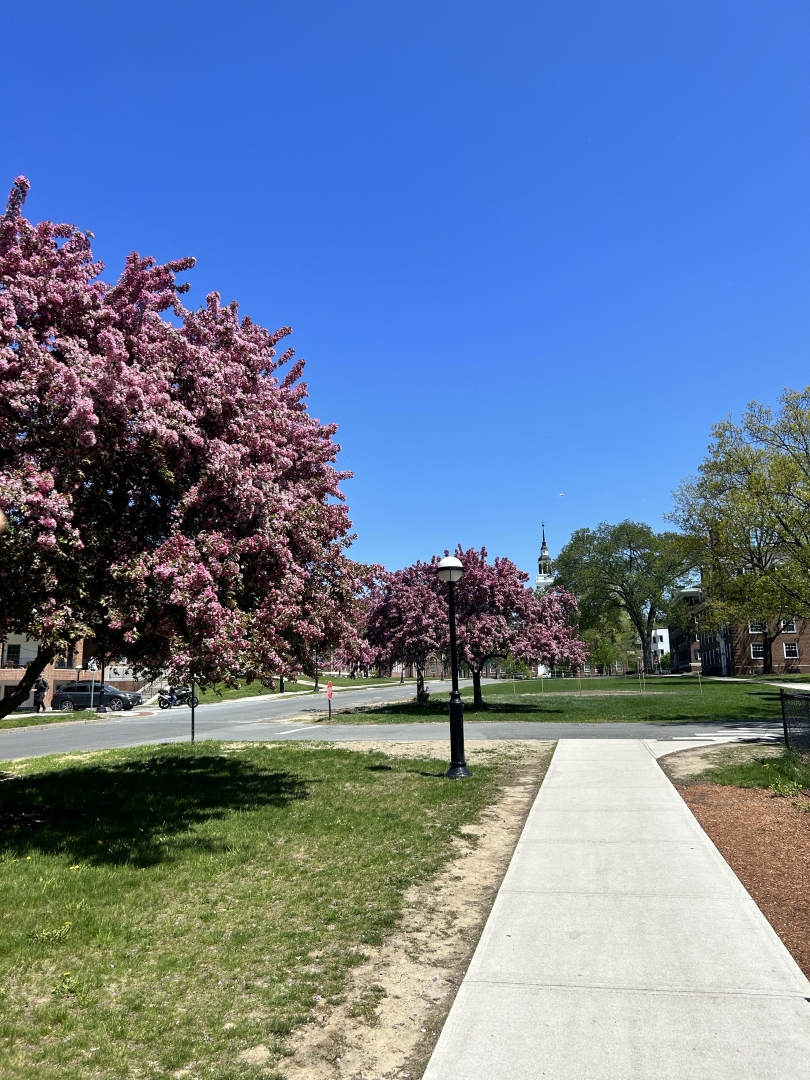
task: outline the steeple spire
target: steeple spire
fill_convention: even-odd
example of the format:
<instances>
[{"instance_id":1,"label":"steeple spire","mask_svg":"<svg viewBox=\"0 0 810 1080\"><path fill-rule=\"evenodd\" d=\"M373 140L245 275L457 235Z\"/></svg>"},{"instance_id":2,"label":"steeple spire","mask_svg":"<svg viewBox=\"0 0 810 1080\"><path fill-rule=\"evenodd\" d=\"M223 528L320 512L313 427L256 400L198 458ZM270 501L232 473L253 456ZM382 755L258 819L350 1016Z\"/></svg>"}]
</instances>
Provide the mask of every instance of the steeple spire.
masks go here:
<instances>
[{"instance_id":1,"label":"steeple spire","mask_svg":"<svg viewBox=\"0 0 810 1080\"><path fill-rule=\"evenodd\" d=\"M545 534L545 524L543 521L542 526L542 538L540 554L538 561L538 572L535 583L537 588L544 590L550 586L553 580L552 568L553 564L546 541Z\"/></svg>"}]
</instances>

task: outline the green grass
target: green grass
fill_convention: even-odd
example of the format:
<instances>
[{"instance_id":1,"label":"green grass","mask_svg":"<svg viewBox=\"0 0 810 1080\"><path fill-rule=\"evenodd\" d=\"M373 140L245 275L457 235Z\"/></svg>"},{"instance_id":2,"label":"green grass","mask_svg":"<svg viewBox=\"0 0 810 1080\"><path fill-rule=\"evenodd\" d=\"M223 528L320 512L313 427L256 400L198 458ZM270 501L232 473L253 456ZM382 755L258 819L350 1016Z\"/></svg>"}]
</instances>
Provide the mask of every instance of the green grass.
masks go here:
<instances>
[{"instance_id":1,"label":"green grass","mask_svg":"<svg viewBox=\"0 0 810 1080\"><path fill-rule=\"evenodd\" d=\"M810 791L810 758L786 751L777 757L769 756L741 762L730 761L700 774L698 781L745 788L762 788L771 791L774 795L789 796L797 795L804 791Z\"/></svg>"},{"instance_id":2,"label":"green grass","mask_svg":"<svg viewBox=\"0 0 810 1080\"><path fill-rule=\"evenodd\" d=\"M404 889L427 878L454 856L452 839L494 799L510 768L496 763L476 767L474 779L458 784L443 778L444 762L290 744L205 744L72 754L6 764L0 776L0 1074L6 1080L70 1080L166 1077L186 1068L190 1077L226 1080L275 1075L268 1070L285 1054L285 1036L340 998L347 969L361 961L364 947L378 943L399 917ZM269 1046L273 1058L264 1068L239 1061L240 1051L259 1044Z\"/></svg>"},{"instance_id":3,"label":"green grass","mask_svg":"<svg viewBox=\"0 0 810 1080\"><path fill-rule=\"evenodd\" d=\"M241 684L239 688L220 685L203 690L197 689L197 695L201 704L208 704L217 702L269 695L278 693L278 684L273 691L258 681L248 684ZM308 691L309 687L286 683L285 690L298 689Z\"/></svg>"},{"instance_id":4,"label":"green grass","mask_svg":"<svg viewBox=\"0 0 810 1080\"><path fill-rule=\"evenodd\" d=\"M399 685L401 681L399 677L386 677L352 678L341 676L320 675L319 680L319 686L325 687L327 682L331 681L334 687L354 687ZM416 679L405 679L405 685L415 685Z\"/></svg>"},{"instance_id":5,"label":"green grass","mask_svg":"<svg viewBox=\"0 0 810 1080\"><path fill-rule=\"evenodd\" d=\"M249 685L244 683L238 688L221 685L198 692L201 704L275 694L279 693L278 684L272 690L257 681ZM325 689L327 682L331 680L334 687L366 687L399 684L399 678L381 678L357 679L335 676L319 676L319 689ZM297 682L285 680L285 691L313 691L314 679L303 678ZM406 680L406 684L414 682L416 680Z\"/></svg>"},{"instance_id":6,"label":"green grass","mask_svg":"<svg viewBox=\"0 0 810 1080\"><path fill-rule=\"evenodd\" d=\"M71 721L94 720L99 719L99 715L93 710L77 710L72 712L50 711L43 713L32 713L4 718L0 722L0 729L36 726L47 724L57 724ZM108 712L107 719L124 715L127 713L116 713Z\"/></svg>"},{"instance_id":7,"label":"green grass","mask_svg":"<svg viewBox=\"0 0 810 1080\"><path fill-rule=\"evenodd\" d=\"M745 677L765 682L796 682L801 683L806 682L810 682L810 674L773 674L769 675L757 675L747 676Z\"/></svg>"},{"instance_id":8,"label":"green grass","mask_svg":"<svg viewBox=\"0 0 810 1080\"><path fill-rule=\"evenodd\" d=\"M583 679L581 697L577 680L540 680L492 683L482 687L486 710L478 712L472 708L472 689L464 689L462 694L468 719L491 721L565 722L603 723L608 722L715 722L722 720L776 719L781 716L779 690L750 683L714 682L702 679L702 689L697 678L648 678L645 693L639 693L639 681L595 678ZM413 702L374 706L336 714L333 723L389 723L434 722L445 719L448 711L448 694L434 694L427 705L420 706Z\"/></svg>"}]
</instances>

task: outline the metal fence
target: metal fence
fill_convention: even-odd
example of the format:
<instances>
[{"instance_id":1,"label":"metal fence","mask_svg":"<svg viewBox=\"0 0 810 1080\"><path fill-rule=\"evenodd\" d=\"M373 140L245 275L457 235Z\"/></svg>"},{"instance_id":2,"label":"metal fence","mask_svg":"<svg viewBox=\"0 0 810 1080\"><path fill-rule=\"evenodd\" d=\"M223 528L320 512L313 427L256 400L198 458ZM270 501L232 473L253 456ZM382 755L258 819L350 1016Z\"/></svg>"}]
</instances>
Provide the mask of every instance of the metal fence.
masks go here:
<instances>
[{"instance_id":1,"label":"metal fence","mask_svg":"<svg viewBox=\"0 0 810 1080\"><path fill-rule=\"evenodd\" d=\"M810 753L810 693L799 693L782 689L780 693L785 742L789 750L804 753Z\"/></svg>"}]
</instances>

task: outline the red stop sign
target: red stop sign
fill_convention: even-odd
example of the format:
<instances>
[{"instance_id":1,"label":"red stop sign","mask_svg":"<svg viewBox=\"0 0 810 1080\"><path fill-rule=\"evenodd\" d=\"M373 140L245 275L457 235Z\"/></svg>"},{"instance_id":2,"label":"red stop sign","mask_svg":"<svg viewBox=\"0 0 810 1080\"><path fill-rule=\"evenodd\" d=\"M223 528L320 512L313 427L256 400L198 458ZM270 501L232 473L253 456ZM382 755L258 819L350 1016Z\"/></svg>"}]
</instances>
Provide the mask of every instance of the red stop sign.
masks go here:
<instances>
[{"instance_id":1,"label":"red stop sign","mask_svg":"<svg viewBox=\"0 0 810 1080\"><path fill-rule=\"evenodd\" d=\"M332 699L333 691L333 685L331 681L327 682L327 697L330 701Z\"/></svg>"}]
</instances>

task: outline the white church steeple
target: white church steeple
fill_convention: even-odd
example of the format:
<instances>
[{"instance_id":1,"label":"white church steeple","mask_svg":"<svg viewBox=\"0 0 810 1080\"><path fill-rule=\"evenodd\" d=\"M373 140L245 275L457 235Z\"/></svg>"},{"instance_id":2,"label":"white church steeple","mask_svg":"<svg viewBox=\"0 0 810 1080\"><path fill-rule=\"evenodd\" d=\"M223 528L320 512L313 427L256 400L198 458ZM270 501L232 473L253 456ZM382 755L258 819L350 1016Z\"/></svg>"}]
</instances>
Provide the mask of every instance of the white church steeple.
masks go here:
<instances>
[{"instance_id":1,"label":"white church steeple","mask_svg":"<svg viewBox=\"0 0 810 1080\"><path fill-rule=\"evenodd\" d=\"M542 539L540 555L538 562L538 573L535 580L535 586L543 592L553 583L552 562L546 542L544 526L544 521L542 524Z\"/></svg>"}]
</instances>

